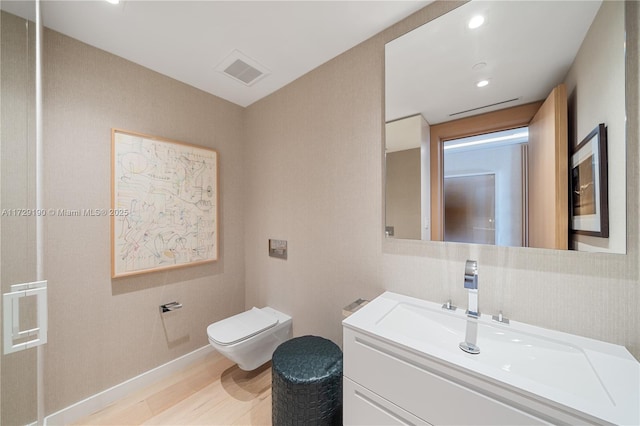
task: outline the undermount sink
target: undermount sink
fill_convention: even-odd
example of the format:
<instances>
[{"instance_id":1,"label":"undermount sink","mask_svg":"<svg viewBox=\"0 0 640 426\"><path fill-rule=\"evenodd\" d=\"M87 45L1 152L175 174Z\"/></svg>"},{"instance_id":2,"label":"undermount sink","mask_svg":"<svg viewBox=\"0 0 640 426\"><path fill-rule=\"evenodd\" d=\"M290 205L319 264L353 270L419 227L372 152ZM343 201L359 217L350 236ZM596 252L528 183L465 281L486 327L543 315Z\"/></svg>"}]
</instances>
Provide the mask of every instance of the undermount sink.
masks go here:
<instances>
[{"instance_id":1,"label":"undermount sink","mask_svg":"<svg viewBox=\"0 0 640 426\"><path fill-rule=\"evenodd\" d=\"M479 319L468 319L463 310L447 311L437 304L393 293L386 292L344 321L344 325L383 339L429 357L438 359L490 379L589 414L598 419L620 424L637 424L640 419L640 365L624 347L512 321L509 325L492 321L490 315L481 315ZM481 348L480 354L468 354L459 349L458 344L465 340L466 321L478 321L477 345Z\"/></svg>"}]
</instances>

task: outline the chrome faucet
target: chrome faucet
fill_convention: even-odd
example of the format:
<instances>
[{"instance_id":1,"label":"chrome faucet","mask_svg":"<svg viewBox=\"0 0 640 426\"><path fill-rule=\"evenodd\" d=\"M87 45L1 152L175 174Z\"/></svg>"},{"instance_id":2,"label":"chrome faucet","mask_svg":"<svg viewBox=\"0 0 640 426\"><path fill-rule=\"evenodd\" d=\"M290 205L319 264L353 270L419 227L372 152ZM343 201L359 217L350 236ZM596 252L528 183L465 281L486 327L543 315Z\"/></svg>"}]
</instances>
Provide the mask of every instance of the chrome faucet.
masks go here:
<instances>
[{"instance_id":1,"label":"chrome faucet","mask_svg":"<svg viewBox=\"0 0 640 426\"><path fill-rule=\"evenodd\" d=\"M479 317L478 302L478 278L477 261L467 260L465 265L464 284L464 288L468 289L468 309L466 313L470 317L477 318Z\"/></svg>"},{"instance_id":2,"label":"chrome faucet","mask_svg":"<svg viewBox=\"0 0 640 426\"><path fill-rule=\"evenodd\" d=\"M464 286L468 291L468 299L467 320L465 337L465 341L460 343L459 347L464 351L472 354L476 354L480 353L480 349L477 345L477 331L478 325L477 320L480 316L478 305L478 278L477 261L467 260L465 265Z\"/></svg>"}]
</instances>

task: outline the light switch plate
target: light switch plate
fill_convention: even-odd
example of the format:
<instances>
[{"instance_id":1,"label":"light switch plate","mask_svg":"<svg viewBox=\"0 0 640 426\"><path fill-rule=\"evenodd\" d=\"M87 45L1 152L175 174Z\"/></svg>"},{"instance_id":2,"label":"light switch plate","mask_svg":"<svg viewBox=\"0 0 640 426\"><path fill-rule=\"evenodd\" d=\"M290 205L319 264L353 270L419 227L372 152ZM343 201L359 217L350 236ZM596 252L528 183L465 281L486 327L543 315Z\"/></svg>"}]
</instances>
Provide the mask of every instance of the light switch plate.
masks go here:
<instances>
[{"instance_id":1,"label":"light switch plate","mask_svg":"<svg viewBox=\"0 0 640 426\"><path fill-rule=\"evenodd\" d=\"M269 256L278 258L283 259L287 259L287 240L281 240L269 239Z\"/></svg>"}]
</instances>

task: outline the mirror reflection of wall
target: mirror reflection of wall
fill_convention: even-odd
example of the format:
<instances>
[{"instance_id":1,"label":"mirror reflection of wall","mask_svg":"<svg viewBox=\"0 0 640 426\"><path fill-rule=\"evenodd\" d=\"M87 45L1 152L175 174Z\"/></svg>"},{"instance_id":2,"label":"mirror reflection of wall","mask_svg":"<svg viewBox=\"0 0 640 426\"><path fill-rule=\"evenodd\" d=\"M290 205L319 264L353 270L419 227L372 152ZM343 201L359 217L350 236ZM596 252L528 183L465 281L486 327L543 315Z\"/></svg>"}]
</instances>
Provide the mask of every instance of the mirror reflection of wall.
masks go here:
<instances>
[{"instance_id":1,"label":"mirror reflection of wall","mask_svg":"<svg viewBox=\"0 0 640 426\"><path fill-rule=\"evenodd\" d=\"M396 238L407 239L420 239L420 218L421 214L420 199L420 147L392 152L386 154L387 185L386 189L389 201L386 212L388 227L387 234Z\"/></svg>"},{"instance_id":2,"label":"mirror reflection of wall","mask_svg":"<svg viewBox=\"0 0 640 426\"><path fill-rule=\"evenodd\" d=\"M386 172L386 196L388 201L386 205L386 235L393 238L430 240L429 222L430 200L429 171L430 166L429 151L429 128L428 124L421 115L416 115L392 122L386 124L386 150L385 154Z\"/></svg>"},{"instance_id":3,"label":"mirror reflection of wall","mask_svg":"<svg viewBox=\"0 0 640 426\"><path fill-rule=\"evenodd\" d=\"M526 2L472 1L386 44L386 223L388 238L400 238L622 253L626 253L626 159L625 110L624 3L589 1L559 2ZM570 227L569 159L574 148L598 123L606 123L608 135L609 176L608 180L610 228L609 239L572 234ZM494 208L495 218L486 217L474 225L476 237L461 237L450 225L481 219L466 219L460 222L447 216L456 209L447 208L447 187L458 178L494 174ZM532 141L526 144L516 143L509 148L477 148L466 154L447 147L456 139L486 135L496 131L515 131L529 125ZM412 144L396 148L396 129L410 124L413 128ZM485 16L484 24L476 28L466 26L470 19L479 15ZM479 235L481 228L486 233L493 227L493 237ZM507 179L503 169L513 173Z\"/></svg>"}]
</instances>

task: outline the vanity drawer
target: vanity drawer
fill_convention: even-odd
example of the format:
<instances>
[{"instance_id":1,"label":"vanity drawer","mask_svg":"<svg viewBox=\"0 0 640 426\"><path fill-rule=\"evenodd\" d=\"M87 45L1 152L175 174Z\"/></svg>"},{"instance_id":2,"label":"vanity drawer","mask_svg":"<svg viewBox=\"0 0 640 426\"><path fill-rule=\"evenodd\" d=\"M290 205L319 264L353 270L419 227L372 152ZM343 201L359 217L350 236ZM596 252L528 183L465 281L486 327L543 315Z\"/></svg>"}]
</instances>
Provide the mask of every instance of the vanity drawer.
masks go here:
<instances>
[{"instance_id":1,"label":"vanity drawer","mask_svg":"<svg viewBox=\"0 0 640 426\"><path fill-rule=\"evenodd\" d=\"M344 328L344 376L416 416L432 424L519 425L531 425L548 424L542 420L438 375L428 365L427 361L410 352L357 332L348 328ZM345 399L345 410L350 410Z\"/></svg>"},{"instance_id":2,"label":"vanity drawer","mask_svg":"<svg viewBox=\"0 0 640 426\"><path fill-rule=\"evenodd\" d=\"M404 410L354 382L347 378L344 378L343 385L344 404L343 413L343 421L344 425L361 425L365 426L380 425L430 425L423 420L416 417Z\"/></svg>"}]
</instances>

